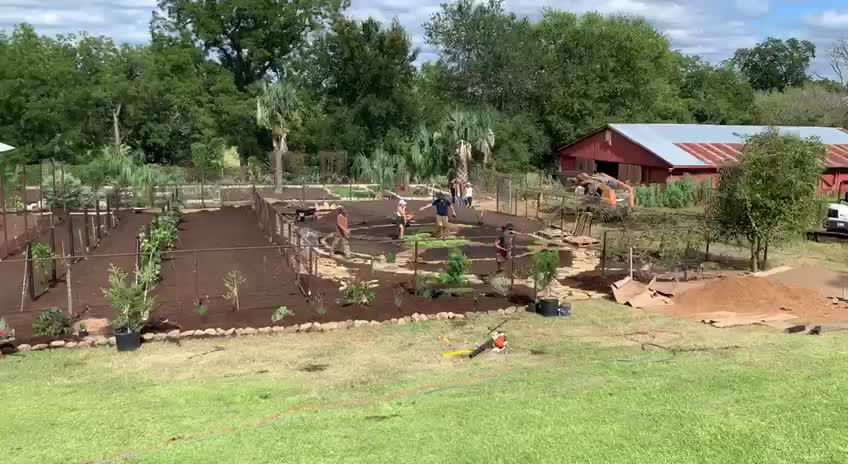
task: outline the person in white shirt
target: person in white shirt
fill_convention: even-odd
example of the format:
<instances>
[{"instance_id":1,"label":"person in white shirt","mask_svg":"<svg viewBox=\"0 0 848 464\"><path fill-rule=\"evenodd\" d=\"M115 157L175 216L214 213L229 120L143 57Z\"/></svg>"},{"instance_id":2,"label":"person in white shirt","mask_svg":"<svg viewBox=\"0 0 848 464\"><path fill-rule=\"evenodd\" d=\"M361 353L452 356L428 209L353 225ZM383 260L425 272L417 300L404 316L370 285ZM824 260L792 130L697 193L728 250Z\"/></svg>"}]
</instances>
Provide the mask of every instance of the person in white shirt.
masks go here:
<instances>
[{"instance_id":1,"label":"person in white shirt","mask_svg":"<svg viewBox=\"0 0 848 464\"><path fill-rule=\"evenodd\" d=\"M398 239L403 240L408 218L406 211L406 207L407 203L405 200L401 199L398 203L395 220L398 227Z\"/></svg>"},{"instance_id":2,"label":"person in white shirt","mask_svg":"<svg viewBox=\"0 0 848 464\"><path fill-rule=\"evenodd\" d=\"M465 192L465 206L470 207L472 207L473 201L473 197L472 192L473 188L471 183L467 183L466 185Z\"/></svg>"}]
</instances>

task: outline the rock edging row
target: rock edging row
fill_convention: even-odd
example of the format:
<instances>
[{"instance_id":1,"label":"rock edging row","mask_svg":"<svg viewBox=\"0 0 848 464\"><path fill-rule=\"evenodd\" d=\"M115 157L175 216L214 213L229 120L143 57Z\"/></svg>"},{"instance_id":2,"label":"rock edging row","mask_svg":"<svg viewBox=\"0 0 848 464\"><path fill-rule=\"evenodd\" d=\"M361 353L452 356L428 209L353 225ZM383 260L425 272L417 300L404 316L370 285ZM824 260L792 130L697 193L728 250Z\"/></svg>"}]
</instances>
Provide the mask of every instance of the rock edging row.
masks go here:
<instances>
[{"instance_id":1,"label":"rock edging row","mask_svg":"<svg viewBox=\"0 0 848 464\"><path fill-rule=\"evenodd\" d=\"M338 322L328 322L324 323L312 322L297 325L254 328L250 327L223 329L175 330L157 333L146 333L142 335L143 342L174 342L180 340L220 337L249 336L276 333L306 333L325 332L364 327L372 327L388 325L403 325L432 320L461 320L472 319L485 316L505 316L517 313L520 309L516 306L511 306L506 308L484 312L470 312L459 314L451 312L442 312L430 315L417 313L400 318L393 318L385 321L349 320ZM87 336L83 340L75 341L56 340L46 344L38 344L34 345L22 344L17 346L18 352L40 351L52 349L72 349L94 347L114 346L116 342L115 337L95 336Z\"/></svg>"}]
</instances>

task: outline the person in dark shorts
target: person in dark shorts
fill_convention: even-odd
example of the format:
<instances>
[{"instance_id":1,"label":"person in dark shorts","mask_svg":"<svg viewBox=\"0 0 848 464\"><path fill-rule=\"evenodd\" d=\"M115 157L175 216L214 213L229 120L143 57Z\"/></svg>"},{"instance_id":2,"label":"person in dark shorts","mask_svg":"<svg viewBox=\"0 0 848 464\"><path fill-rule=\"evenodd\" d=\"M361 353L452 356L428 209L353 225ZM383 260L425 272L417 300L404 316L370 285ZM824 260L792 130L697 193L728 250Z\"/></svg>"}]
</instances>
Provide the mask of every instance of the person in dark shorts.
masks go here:
<instances>
[{"instance_id":1,"label":"person in dark shorts","mask_svg":"<svg viewBox=\"0 0 848 464\"><path fill-rule=\"evenodd\" d=\"M456 212L450 200L446 199L444 194L439 194L435 200L433 201L431 205L426 205L419 209L420 212L432 206L432 207L436 209L436 223L439 230L439 239L445 239L447 236L447 232L449 221L449 214L455 218L456 218Z\"/></svg>"},{"instance_id":2,"label":"person in dark shorts","mask_svg":"<svg viewBox=\"0 0 848 464\"><path fill-rule=\"evenodd\" d=\"M405 233L405 229L408 224L408 217L406 211L407 202L401 198L398 203L395 218L395 223L398 228L398 239L402 241Z\"/></svg>"},{"instance_id":3,"label":"person in dark shorts","mask_svg":"<svg viewBox=\"0 0 848 464\"><path fill-rule=\"evenodd\" d=\"M348 212L343 206L337 209L337 228L335 237L332 244L333 253L340 253L346 257L350 257L351 253L349 241L350 236Z\"/></svg>"},{"instance_id":4,"label":"person in dark shorts","mask_svg":"<svg viewBox=\"0 0 848 464\"><path fill-rule=\"evenodd\" d=\"M513 235L514 227L510 222L501 227L501 233L495 242L495 246L497 265L497 273L501 273L506 262L511 256L513 244Z\"/></svg>"}]
</instances>

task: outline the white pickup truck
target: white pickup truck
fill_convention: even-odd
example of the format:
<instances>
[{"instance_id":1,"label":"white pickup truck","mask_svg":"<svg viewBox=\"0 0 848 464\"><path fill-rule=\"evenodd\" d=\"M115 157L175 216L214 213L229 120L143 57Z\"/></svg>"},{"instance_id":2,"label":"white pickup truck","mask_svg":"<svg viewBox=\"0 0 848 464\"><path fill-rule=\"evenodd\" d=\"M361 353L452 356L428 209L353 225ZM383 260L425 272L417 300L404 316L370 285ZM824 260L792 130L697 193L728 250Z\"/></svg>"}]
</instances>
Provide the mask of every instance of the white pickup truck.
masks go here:
<instances>
[{"instance_id":1,"label":"white pickup truck","mask_svg":"<svg viewBox=\"0 0 848 464\"><path fill-rule=\"evenodd\" d=\"M848 205L840 203L833 203L828 205L827 216L824 223L824 226L827 231L840 232L848 232Z\"/></svg>"}]
</instances>

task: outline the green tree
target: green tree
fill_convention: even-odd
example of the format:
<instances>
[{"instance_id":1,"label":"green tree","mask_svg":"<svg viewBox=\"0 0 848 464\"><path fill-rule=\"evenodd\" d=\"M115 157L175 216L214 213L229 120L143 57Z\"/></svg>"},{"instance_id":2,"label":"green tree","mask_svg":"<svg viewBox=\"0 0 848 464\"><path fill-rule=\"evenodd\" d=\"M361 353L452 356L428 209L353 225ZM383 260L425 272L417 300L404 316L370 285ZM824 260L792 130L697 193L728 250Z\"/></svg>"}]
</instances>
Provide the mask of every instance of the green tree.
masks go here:
<instances>
[{"instance_id":1,"label":"green tree","mask_svg":"<svg viewBox=\"0 0 848 464\"><path fill-rule=\"evenodd\" d=\"M411 40L403 27L396 19L387 28L374 18L358 21L339 16L333 19L330 30L314 43L307 65L306 79L314 93L320 96L324 106L335 116L336 127L345 127L347 119L358 130L364 133L366 146L346 146L349 152L368 151L380 144L389 132L395 129L405 133L410 133L418 122L419 111L413 92L413 84L416 73L414 65L418 52L411 44Z\"/></svg>"},{"instance_id":2,"label":"green tree","mask_svg":"<svg viewBox=\"0 0 848 464\"><path fill-rule=\"evenodd\" d=\"M301 124L301 118L302 106L294 86L289 81L279 81L273 84L263 83L262 91L256 102L256 121L259 126L271 131L273 146L275 181L275 188L280 189L282 185L282 157L288 150L287 137L292 128Z\"/></svg>"},{"instance_id":3,"label":"green tree","mask_svg":"<svg viewBox=\"0 0 848 464\"><path fill-rule=\"evenodd\" d=\"M744 239L749 243L751 271L755 271L766 266L768 247L798 236L816 220L817 206L816 193L824 167L824 159L827 149L818 138L801 139L793 136L780 135L775 129L769 129L748 139L737 166L722 170L718 187L715 217L719 232L726 237Z\"/></svg>"},{"instance_id":4,"label":"green tree","mask_svg":"<svg viewBox=\"0 0 848 464\"><path fill-rule=\"evenodd\" d=\"M704 62L698 57L691 57L681 56L682 66L681 96L684 100L695 122L706 124L746 124L751 122L751 114L753 110L754 93L746 77L728 65L713 66Z\"/></svg>"},{"instance_id":5,"label":"green tree","mask_svg":"<svg viewBox=\"0 0 848 464\"><path fill-rule=\"evenodd\" d=\"M196 142L191 145L192 161L192 165L196 170L201 183L201 193L202 207L205 207L205 203L204 186L207 180L211 179L219 175L223 166L223 155L224 147L223 140L219 138L212 138L206 143Z\"/></svg>"},{"instance_id":6,"label":"green tree","mask_svg":"<svg viewBox=\"0 0 848 464\"><path fill-rule=\"evenodd\" d=\"M534 26L538 39L535 46L543 52L540 59L544 72L538 83L542 97L535 108L545 126L547 134L555 144L568 143L583 135L608 123L629 121L652 122L677 121L688 117L688 112L678 90L678 61L671 49L668 39L643 19L623 16L604 16L597 14L578 15L557 11L547 11L540 22Z\"/></svg>"},{"instance_id":7,"label":"green tree","mask_svg":"<svg viewBox=\"0 0 848 464\"><path fill-rule=\"evenodd\" d=\"M481 3L469 0L442 3L440 11L434 13L424 27L427 43L436 48L439 53L439 60L429 69L435 79L431 81L438 92L446 93L462 103L478 106L489 105L501 111L527 110L533 107L539 89L537 81L541 71L537 58L539 53L529 20L506 12L503 0L487 0Z\"/></svg>"},{"instance_id":8,"label":"green tree","mask_svg":"<svg viewBox=\"0 0 848 464\"><path fill-rule=\"evenodd\" d=\"M732 60L736 67L746 76L755 90L782 90L786 88L800 85L809 79L806 73L811 62L816 56L816 47L812 42L791 38L785 41L775 38L769 38L751 49L743 48L736 51Z\"/></svg>"},{"instance_id":9,"label":"green tree","mask_svg":"<svg viewBox=\"0 0 848 464\"><path fill-rule=\"evenodd\" d=\"M457 109L447 115L440 128L440 137L444 144L446 150L450 151L453 156L448 157L452 162L455 178L462 183L468 182L469 176L469 169L473 154L473 147L477 147L479 152L486 156L481 149L490 151L494 145L495 137L492 127L490 118Z\"/></svg>"},{"instance_id":10,"label":"green tree","mask_svg":"<svg viewBox=\"0 0 848 464\"><path fill-rule=\"evenodd\" d=\"M754 120L757 124L772 125L844 127L848 124L848 105L846 92L833 90L817 82L807 82L803 86L788 88L782 91L757 92L755 100Z\"/></svg>"}]
</instances>

